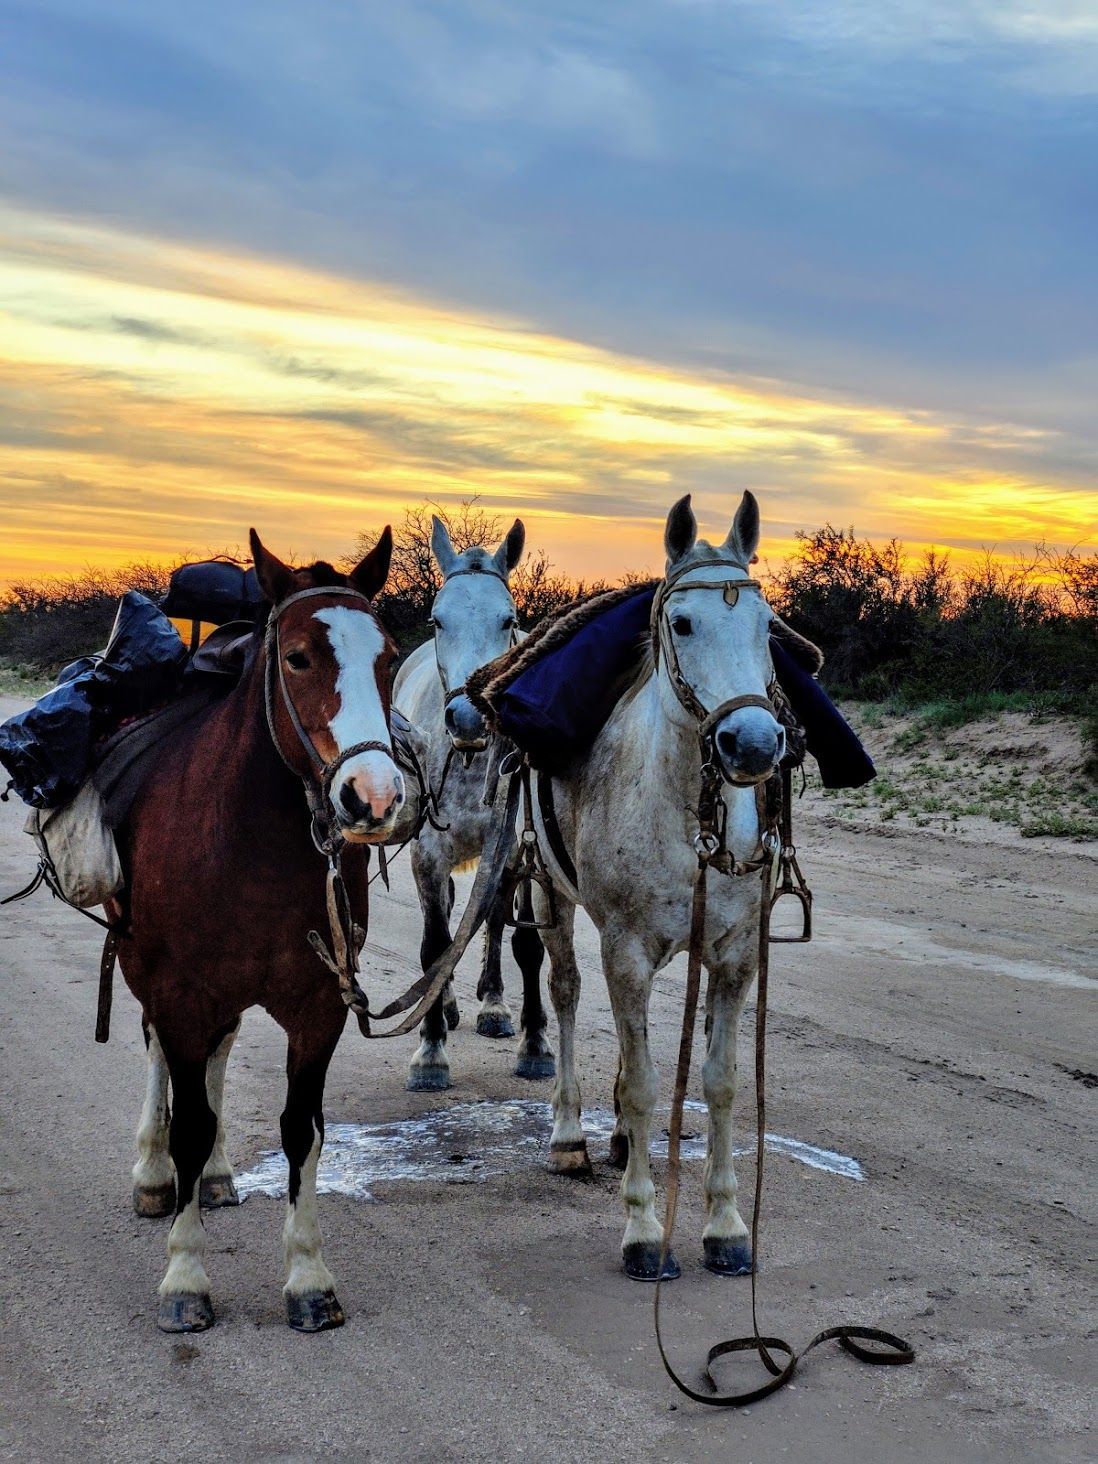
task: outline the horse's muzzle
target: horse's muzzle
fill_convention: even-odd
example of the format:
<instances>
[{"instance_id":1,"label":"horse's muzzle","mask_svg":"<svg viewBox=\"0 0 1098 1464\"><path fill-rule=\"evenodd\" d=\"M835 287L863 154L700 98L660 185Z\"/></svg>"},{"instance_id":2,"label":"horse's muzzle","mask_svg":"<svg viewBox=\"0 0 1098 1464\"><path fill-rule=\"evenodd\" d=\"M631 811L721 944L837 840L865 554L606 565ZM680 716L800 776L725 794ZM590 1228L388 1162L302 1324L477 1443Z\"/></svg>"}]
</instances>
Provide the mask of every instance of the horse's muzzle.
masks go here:
<instances>
[{"instance_id":1,"label":"horse's muzzle","mask_svg":"<svg viewBox=\"0 0 1098 1464\"><path fill-rule=\"evenodd\" d=\"M446 731L454 748L460 752L478 752L487 747L489 738L484 718L464 694L452 698L447 704L444 717Z\"/></svg>"},{"instance_id":2,"label":"horse's muzzle","mask_svg":"<svg viewBox=\"0 0 1098 1464\"><path fill-rule=\"evenodd\" d=\"M775 719L760 709L749 709L745 712L734 713L715 730L714 745L725 778L735 786L753 786L768 779L776 770L785 752L785 731Z\"/></svg>"},{"instance_id":3,"label":"horse's muzzle","mask_svg":"<svg viewBox=\"0 0 1098 1464\"><path fill-rule=\"evenodd\" d=\"M348 774L332 792L332 802L341 834L350 842L381 843L391 833L406 796L403 776L394 767L390 775L383 775L372 770Z\"/></svg>"}]
</instances>

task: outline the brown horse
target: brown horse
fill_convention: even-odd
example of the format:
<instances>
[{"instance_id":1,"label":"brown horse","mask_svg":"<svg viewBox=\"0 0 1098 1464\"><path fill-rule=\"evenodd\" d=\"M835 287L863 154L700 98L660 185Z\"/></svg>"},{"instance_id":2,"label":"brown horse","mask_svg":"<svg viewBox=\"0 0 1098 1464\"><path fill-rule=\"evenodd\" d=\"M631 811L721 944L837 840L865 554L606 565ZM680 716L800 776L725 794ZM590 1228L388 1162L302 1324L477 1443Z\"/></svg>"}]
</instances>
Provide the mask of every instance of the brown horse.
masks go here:
<instances>
[{"instance_id":1,"label":"brown horse","mask_svg":"<svg viewBox=\"0 0 1098 1464\"><path fill-rule=\"evenodd\" d=\"M165 1331L203 1330L214 1322L205 1267L199 1181L215 1143L217 1121L207 1095L207 1063L227 1046L245 1009L262 1005L288 1034L287 1095L280 1128L289 1166L288 1210L283 1234L287 1274L284 1290L289 1325L305 1332L340 1325L344 1319L322 1251L316 1212L316 1170L323 1138L322 1101L326 1072L348 1015L335 978L306 941L310 929L327 934L326 862L312 836L316 831L343 844L342 871L354 913L366 911L367 844L382 842L391 831L405 796L403 779L393 759L388 723L393 646L370 603L386 580L393 544L389 530L348 577L321 562L295 571L266 551L253 531L252 550L260 584L273 609L236 690L167 743L131 812L123 845L128 884L127 933L117 950L122 971L166 1057L173 1093L169 1140L176 1181L175 1216L168 1239L169 1264L160 1288L159 1325Z\"/></svg>"}]
</instances>

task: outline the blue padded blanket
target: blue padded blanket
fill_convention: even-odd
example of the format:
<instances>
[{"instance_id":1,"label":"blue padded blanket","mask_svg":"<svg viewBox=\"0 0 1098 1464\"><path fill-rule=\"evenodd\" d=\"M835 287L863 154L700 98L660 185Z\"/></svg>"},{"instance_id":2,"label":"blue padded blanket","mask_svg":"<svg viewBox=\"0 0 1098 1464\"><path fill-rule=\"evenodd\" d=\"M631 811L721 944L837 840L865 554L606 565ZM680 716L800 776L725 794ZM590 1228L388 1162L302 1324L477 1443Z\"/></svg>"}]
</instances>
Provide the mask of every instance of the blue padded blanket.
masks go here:
<instances>
[{"instance_id":1,"label":"blue padded blanket","mask_svg":"<svg viewBox=\"0 0 1098 1464\"><path fill-rule=\"evenodd\" d=\"M636 660L639 639L648 634L654 588L647 584L637 594L607 609L602 615L579 628L568 640L524 670L494 700L495 719L500 731L528 754L536 768L556 773L589 747L610 716ZM858 787L874 778L876 769L857 736L814 677L794 660L776 637L771 637L771 651L777 678L805 732L808 750L818 763L825 788Z\"/></svg>"},{"instance_id":2,"label":"blue padded blanket","mask_svg":"<svg viewBox=\"0 0 1098 1464\"><path fill-rule=\"evenodd\" d=\"M0 724L0 759L21 799L36 808L61 807L75 796L93 769L97 741L127 717L138 716L177 693L188 659L186 647L170 621L154 603L137 591L129 591L122 597L107 648L101 655L85 657L65 668L60 683L29 708Z\"/></svg>"}]
</instances>

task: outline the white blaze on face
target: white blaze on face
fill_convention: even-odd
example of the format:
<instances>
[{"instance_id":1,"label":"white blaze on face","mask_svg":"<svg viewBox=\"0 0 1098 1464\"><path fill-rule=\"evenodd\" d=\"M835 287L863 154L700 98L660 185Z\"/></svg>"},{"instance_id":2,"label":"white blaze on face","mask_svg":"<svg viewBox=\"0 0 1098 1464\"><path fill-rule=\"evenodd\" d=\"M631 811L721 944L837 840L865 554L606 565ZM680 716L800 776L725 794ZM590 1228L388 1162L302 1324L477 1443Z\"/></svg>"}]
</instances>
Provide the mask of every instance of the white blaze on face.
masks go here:
<instances>
[{"instance_id":1,"label":"white blaze on face","mask_svg":"<svg viewBox=\"0 0 1098 1464\"><path fill-rule=\"evenodd\" d=\"M377 683L378 662L385 649L385 635L371 615L348 607L333 607L315 611L315 618L325 624L338 668L336 690L340 705L328 728L340 753L362 742L375 741L391 747L391 739ZM404 780L391 754L375 749L359 753L342 764L332 784L331 801L338 813L354 823L368 823L371 836L383 835L392 824L405 798ZM365 810L356 821L347 805ZM344 789L354 796L343 797Z\"/></svg>"}]
</instances>

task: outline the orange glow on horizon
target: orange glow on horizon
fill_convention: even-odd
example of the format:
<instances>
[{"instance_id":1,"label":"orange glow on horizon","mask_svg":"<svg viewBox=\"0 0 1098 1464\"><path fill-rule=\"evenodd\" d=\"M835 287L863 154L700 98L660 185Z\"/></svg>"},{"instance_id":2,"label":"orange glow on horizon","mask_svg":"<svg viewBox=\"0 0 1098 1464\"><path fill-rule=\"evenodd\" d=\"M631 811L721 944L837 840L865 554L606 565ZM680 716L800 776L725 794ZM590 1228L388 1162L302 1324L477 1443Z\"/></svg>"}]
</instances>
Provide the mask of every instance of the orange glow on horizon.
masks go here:
<instances>
[{"instance_id":1,"label":"orange glow on horizon","mask_svg":"<svg viewBox=\"0 0 1098 1464\"><path fill-rule=\"evenodd\" d=\"M230 549L243 543L253 522L280 553L339 558L361 532L398 522L405 507L429 500L451 505L476 494L488 509L525 518L531 549L544 549L560 570L589 578L660 567L663 516L680 493L691 491L705 533L722 536L743 486L758 493L764 516L764 557L774 564L791 548L796 529L848 523L870 539L901 538L913 554L933 543L961 562L988 546L1005 555L1041 540L1078 545L1093 535L1094 495L1089 485L1049 481L1035 470L1033 429L962 422L888 405L819 399L780 386L642 360L315 271L0 208L0 581Z\"/></svg>"}]
</instances>

